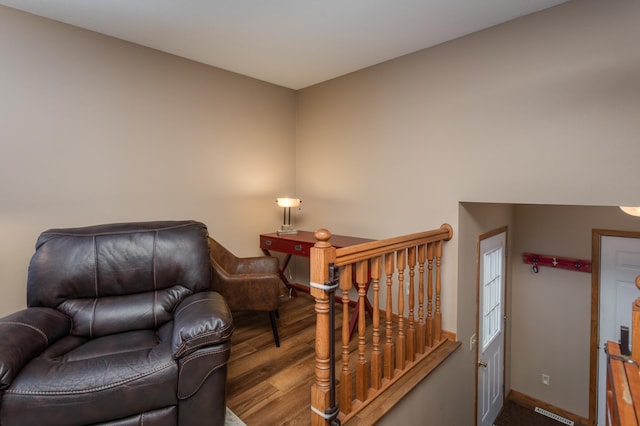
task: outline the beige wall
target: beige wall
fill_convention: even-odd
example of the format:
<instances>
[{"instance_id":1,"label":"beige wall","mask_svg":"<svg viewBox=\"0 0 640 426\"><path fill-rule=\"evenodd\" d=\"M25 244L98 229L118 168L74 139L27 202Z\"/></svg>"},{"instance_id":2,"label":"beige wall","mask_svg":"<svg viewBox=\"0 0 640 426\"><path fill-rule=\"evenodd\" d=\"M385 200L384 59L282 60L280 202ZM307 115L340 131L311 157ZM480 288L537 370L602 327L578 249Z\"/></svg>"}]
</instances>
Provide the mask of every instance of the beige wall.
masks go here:
<instances>
[{"instance_id":1,"label":"beige wall","mask_svg":"<svg viewBox=\"0 0 640 426\"><path fill-rule=\"evenodd\" d=\"M306 206L309 222L329 216L333 227L383 233L417 229L427 220L434 225L452 218L457 201L531 202L561 204L640 204L636 181L640 173L635 160L640 152L637 112L640 106L640 29L636 26L640 3L633 1L603 2L588 0L573 2L303 90L300 94L297 149L298 193L314 200L314 206ZM352 216L362 218L354 226Z\"/></svg>"},{"instance_id":2,"label":"beige wall","mask_svg":"<svg viewBox=\"0 0 640 426\"><path fill-rule=\"evenodd\" d=\"M465 348L475 327L475 282L466 268L475 268L465 246L478 235L463 236L463 214L458 202L524 203L614 206L620 204L640 204L639 180L640 88L640 26L640 3L632 1L603 2L590 0L572 2L300 91L297 126L297 194L305 199L304 228L326 227L334 232L379 237L433 228L446 221L454 224L456 235L448 247L443 280L455 284L443 290L444 327L456 331ZM426 424L454 424L438 421L452 417L473 421L474 360L467 349L446 366L446 390L439 378L428 379L415 393L415 406L406 401L388 416L388 424L429 417L423 398L455 399L457 408L439 406L435 420ZM540 369L552 366L536 365L537 372L523 373L526 367L516 363L514 353L511 387L582 416L586 415L585 380L589 373L577 366L569 369L578 389L570 397L560 385L542 394L538 388ZM581 294L579 309L589 312L588 301ZM521 352L532 349L512 335ZM578 345L581 351L589 346L583 335ZM514 316L514 330L522 325L521 317ZM487 231L485 226L470 227L473 232ZM515 286L512 298L523 294ZM514 270L514 286L519 278ZM566 255L580 255L571 250Z\"/></svg>"},{"instance_id":3,"label":"beige wall","mask_svg":"<svg viewBox=\"0 0 640 426\"><path fill-rule=\"evenodd\" d=\"M278 195L294 191L295 92L255 80L0 6L0 236L0 315L25 306L25 280L28 263L38 234L49 227L78 226L116 221L171 219L198 219L207 224L212 235L241 255L259 255L257 234L277 228L281 221L281 211L274 203Z\"/></svg>"},{"instance_id":4,"label":"beige wall","mask_svg":"<svg viewBox=\"0 0 640 426\"><path fill-rule=\"evenodd\" d=\"M596 205L640 204L640 194L637 190L640 123L640 52L637 48L640 31L635 21L640 13L640 2L573 2L300 91L297 126L297 194L305 200L304 226L312 229L322 225L334 232L379 237L436 227L445 222L456 222L458 201L477 201ZM448 312L455 313L456 289L447 289L442 299ZM455 314L444 319L446 327L457 328ZM455 280L455 267L446 265L448 277ZM456 252L455 240L448 247Z\"/></svg>"},{"instance_id":5,"label":"beige wall","mask_svg":"<svg viewBox=\"0 0 640 426\"><path fill-rule=\"evenodd\" d=\"M305 201L295 223L307 230L325 226L334 232L379 238L438 227L445 221L455 226L455 236L446 249L443 279L449 283L442 294L446 328L456 331L464 346L382 421L388 424L470 424L473 420L474 354L468 350L468 339L475 330L475 243L478 234L507 224L516 247L549 251L561 248L553 235L539 246L537 236L529 242L527 223L541 224L547 212L510 207L511 203L596 205L638 204L640 111L640 3L631 0L611 2L579 0L297 92L0 7L0 131L2 136L0 162L0 267L0 315L23 306L26 268L37 234L48 227L73 226L114 221L194 217L208 224L213 235L243 256L257 252L256 234L278 227L281 211L272 208L274 196L293 191ZM582 368L576 368L577 398L570 400L538 387L540 369L549 370L555 385L555 366L541 357L530 374L516 359L517 352L547 345L549 336L518 340L514 332L524 333L531 324L514 311L526 307L519 295L537 288L526 283L529 277L512 262L513 355L508 373L511 387L584 416ZM579 256L577 242L567 247L566 255ZM593 224L585 220L575 232L582 235ZM633 226L608 217L616 227ZM574 222L562 214L566 227Z\"/></svg>"}]
</instances>

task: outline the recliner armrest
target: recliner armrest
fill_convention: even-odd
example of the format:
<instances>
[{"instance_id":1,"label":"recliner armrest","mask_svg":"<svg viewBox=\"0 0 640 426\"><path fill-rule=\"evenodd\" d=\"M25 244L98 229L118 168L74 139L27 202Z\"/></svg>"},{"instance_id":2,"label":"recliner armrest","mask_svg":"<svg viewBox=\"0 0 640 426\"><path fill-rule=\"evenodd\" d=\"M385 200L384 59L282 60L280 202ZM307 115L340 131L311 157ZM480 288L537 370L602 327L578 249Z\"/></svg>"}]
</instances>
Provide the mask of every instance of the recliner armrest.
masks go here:
<instances>
[{"instance_id":1,"label":"recliner armrest","mask_svg":"<svg viewBox=\"0 0 640 426\"><path fill-rule=\"evenodd\" d=\"M185 356L202 347L213 345L226 341L230 338L233 332L233 323L231 313L224 299L219 293L211 291L197 293L186 298L178 305L174 318L174 325L172 337L172 345L173 355L175 359Z\"/></svg>"},{"instance_id":2,"label":"recliner armrest","mask_svg":"<svg viewBox=\"0 0 640 426\"><path fill-rule=\"evenodd\" d=\"M0 319L0 339L3 343L0 347L0 390L8 388L14 378L29 361L37 356L50 345L62 337L68 335L71 329L71 320L63 313L54 309L42 307L32 307L14 313Z\"/></svg>"}]
</instances>

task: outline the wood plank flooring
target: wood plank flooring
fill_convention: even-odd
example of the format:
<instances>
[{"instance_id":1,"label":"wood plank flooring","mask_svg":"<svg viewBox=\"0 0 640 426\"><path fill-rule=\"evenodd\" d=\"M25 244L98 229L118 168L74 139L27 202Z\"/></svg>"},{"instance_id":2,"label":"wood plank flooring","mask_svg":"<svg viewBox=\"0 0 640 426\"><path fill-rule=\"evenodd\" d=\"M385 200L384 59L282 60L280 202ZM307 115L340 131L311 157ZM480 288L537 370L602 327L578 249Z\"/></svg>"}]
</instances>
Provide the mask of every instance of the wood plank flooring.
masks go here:
<instances>
[{"instance_id":1,"label":"wood plank flooring","mask_svg":"<svg viewBox=\"0 0 640 426\"><path fill-rule=\"evenodd\" d=\"M235 330L232 339L232 351L228 366L227 395L227 406L249 426L272 425L310 425L310 387L313 382L315 349L315 321L314 300L310 295L298 292L298 297L292 298L284 302L279 309L280 316L277 322L281 345L278 349L274 343L268 314L263 312L242 312L234 313ZM336 315L336 321L340 320L341 316Z\"/></svg>"}]
</instances>

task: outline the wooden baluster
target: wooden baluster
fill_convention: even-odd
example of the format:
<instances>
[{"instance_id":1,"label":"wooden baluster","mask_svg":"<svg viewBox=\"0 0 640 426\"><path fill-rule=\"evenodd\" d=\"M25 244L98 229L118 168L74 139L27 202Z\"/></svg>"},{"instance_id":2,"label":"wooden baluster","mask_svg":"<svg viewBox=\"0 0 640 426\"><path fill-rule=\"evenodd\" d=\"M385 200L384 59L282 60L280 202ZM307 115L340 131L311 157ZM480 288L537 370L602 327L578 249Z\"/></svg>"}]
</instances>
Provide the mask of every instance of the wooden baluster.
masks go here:
<instances>
[{"instance_id":1,"label":"wooden baluster","mask_svg":"<svg viewBox=\"0 0 640 426\"><path fill-rule=\"evenodd\" d=\"M419 281L418 298L419 305L418 312L417 340L416 344L418 353L422 355L425 351L425 334L424 301L424 274L425 252L425 244L421 244L418 248Z\"/></svg>"},{"instance_id":2,"label":"wooden baluster","mask_svg":"<svg viewBox=\"0 0 640 426\"><path fill-rule=\"evenodd\" d=\"M436 251L435 255L436 259L436 286L434 324L434 340L438 343L441 339L441 311L440 307L441 301L441 268L442 246L442 240L436 241Z\"/></svg>"},{"instance_id":3,"label":"wooden baluster","mask_svg":"<svg viewBox=\"0 0 640 426\"><path fill-rule=\"evenodd\" d=\"M434 251L433 249L434 243L429 243L427 247L428 271L428 276L427 290L428 294L427 317L426 327L427 331L426 337L427 341L427 346L432 348L433 344L433 263Z\"/></svg>"},{"instance_id":4,"label":"wooden baluster","mask_svg":"<svg viewBox=\"0 0 640 426\"><path fill-rule=\"evenodd\" d=\"M414 287L415 274L416 256L416 246L408 247L409 284L409 293L408 297L409 311L408 319L407 342L407 357L408 361L413 362L415 361L416 347L415 349L416 333L414 313L415 302Z\"/></svg>"},{"instance_id":5,"label":"wooden baluster","mask_svg":"<svg viewBox=\"0 0 640 426\"><path fill-rule=\"evenodd\" d=\"M330 375L329 366L330 362L329 345L329 296L321 289L311 286L310 293L315 298L316 324L315 353L315 380L311 389L311 407L323 414L330 405ZM329 231L320 228L315 234L317 241L310 251L310 281L319 284L323 284L329 280L329 264L335 262L336 255L335 249L328 241L331 235ZM311 426L327 426L329 422L311 409Z\"/></svg>"},{"instance_id":6,"label":"wooden baluster","mask_svg":"<svg viewBox=\"0 0 640 426\"><path fill-rule=\"evenodd\" d=\"M349 364L350 358L349 341L350 343L349 302L350 304L349 294L352 287L352 264L347 264L340 269L340 286L342 293L343 319L342 324L342 360L340 396L340 411L346 414L350 413L352 409L353 392L352 383L353 379L351 369Z\"/></svg>"},{"instance_id":7,"label":"wooden baluster","mask_svg":"<svg viewBox=\"0 0 640 426\"><path fill-rule=\"evenodd\" d=\"M640 364L640 298L637 298L634 302L632 306L632 326L631 347L637 349L633 350L631 355L632 360L639 364ZM635 283L637 288L640 289L640 274L636 279Z\"/></svg>"},{"instance_id":8,"label":"wooden baluster","mask_svg":"<svg viewBox=\"0 0 640 426\"><path fill-rule=\"evenodd\" d=\"M634 350L632 350L632 360L639 364L640 364L640 301L640 297L633 302L632 308L632 337L631 335L632 348L637 348Z\"/></svg>"},{"instance_id":9,"label":"wooden baluster","mask_svg":"<svg viewBox=\"0 0 640 426\"><path fill-rule=\"evenodd\" d=\"M368 380L369 376L368 371L369 364L366 358L366 322L365 309L366 287L368 280L368 261L360 261L356 263L356 282L358 287L359 303L358 330L358 361L356 369L356 398L362 401L366 401L369 387Z\"/></svg>"},{"instance_id":10,"label":"wooden baluster","mask_svg":"<svg viewBox=\"0 0 640 426\"><path fill-rule=\"evenodd\" d=\"M392 290L394 266L394 256L392 252L391 254L386 254L384 260L385 264L386 284L386 308L385 317L386 321L384 353L383 359L384 367L384 378L391 380L394 375L395 362L394 361L395 347L393 337L393 303Z\"/></svg>"},{"instance_id":11,"label":"wooden baluster","mask_svg":"<svg viewBox=\"0 0 640 426\"><path fill-rule=\"evenodd\" d=\"M371 371L371 385L373 389L379 389L382 384L382 352L380 348L380 320L379 297L379 286L382 262L380 255L371 259L371 277L373 288L373 314L372 325L373 331L372 338Z\"/></svg>"},{"instance_id":12,"label":"wooden baluster","mask_svg":"<svg viewBox=\"0 0 640 426\"><path fill-rule=\"evenodd\" d=\"M401 371L404 370L406 361L406 337L404 327L404 270L406 266L406 250L403 249L396 252L396 260L397 264L396 268L398 273L398 333L396 343L396 368Z\"/></svg>"}]
</instances>

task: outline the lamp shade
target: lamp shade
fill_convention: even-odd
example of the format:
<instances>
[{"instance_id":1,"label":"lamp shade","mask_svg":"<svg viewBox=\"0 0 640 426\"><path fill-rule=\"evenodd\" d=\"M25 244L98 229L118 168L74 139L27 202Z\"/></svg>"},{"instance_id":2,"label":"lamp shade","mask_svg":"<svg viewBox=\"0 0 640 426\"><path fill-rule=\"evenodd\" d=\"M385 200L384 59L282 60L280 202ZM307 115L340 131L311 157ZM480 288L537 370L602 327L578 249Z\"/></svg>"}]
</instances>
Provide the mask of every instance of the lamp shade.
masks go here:
<instances>
[{"instance_id":1,"label":"lamp shade","mask_svg":"<svg viewBox=\"0 0 640 426\"><path fill-rule=\"evenodd\" d=\"M627 214L634 216L640 216L640 207L624 206L620 206L620 209Z\"/></svg>"},{"instance_id":2,"label":"lamp shade","mask_svg":"<svg viewBox=\"0 0 640 426\"><path fill-rule=\"evenodd\" d=\"M300 206L301 200L296 198L277 198L277 203L279 207L296 207Z\"/></svg>"}]
</instances>

